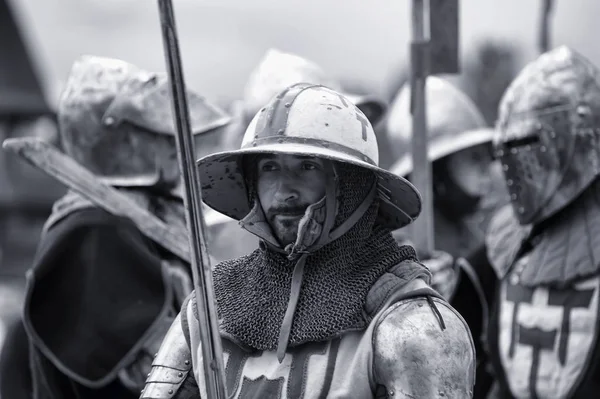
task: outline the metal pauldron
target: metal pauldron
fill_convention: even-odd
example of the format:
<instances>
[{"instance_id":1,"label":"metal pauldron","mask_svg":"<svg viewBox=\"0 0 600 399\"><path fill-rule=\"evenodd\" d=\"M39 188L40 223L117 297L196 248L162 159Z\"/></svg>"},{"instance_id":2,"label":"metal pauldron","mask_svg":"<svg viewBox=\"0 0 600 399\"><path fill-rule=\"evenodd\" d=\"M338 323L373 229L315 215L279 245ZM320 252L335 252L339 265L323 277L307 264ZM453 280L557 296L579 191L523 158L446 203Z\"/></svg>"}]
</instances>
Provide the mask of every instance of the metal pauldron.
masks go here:
<instances>
[{"instance_id":1,"label":"metal pauldron","mask_svg":"<svg viewBox=\"0 0 600 399\"><path fill-rule=\"evenodd\" d=\"M140 399L165 399L174 397L188 375L192 367L191 353L183 332L180 314L174 321L166 335L160 348L154 359L151 370L146 381L145 387L141 393Z\"/></svg>"}]
</instances>

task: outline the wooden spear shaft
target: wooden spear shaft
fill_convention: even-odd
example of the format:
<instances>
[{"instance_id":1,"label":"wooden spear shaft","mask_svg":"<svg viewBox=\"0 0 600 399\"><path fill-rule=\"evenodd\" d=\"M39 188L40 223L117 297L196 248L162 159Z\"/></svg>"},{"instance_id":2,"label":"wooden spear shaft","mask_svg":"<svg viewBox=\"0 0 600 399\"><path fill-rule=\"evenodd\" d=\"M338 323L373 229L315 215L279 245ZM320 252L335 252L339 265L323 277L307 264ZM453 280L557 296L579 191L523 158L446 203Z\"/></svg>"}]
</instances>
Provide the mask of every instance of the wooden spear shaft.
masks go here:
<instances>
[{"instance_id":1,"label":"wooden spear shaft","mask_svg":"<svg viewBox=\"0 0 600 399\"><path fill-rule=\"evenodd\" d=\"M413 168L411 174L411 180L422 196L422 213L413 224L413 238L415 246L422 256L430 255L434 249L433 209L432 192L431 166L427 156L428 151L426 101L426 92L425 88L429 63L428 41L425 37L425 19L426 13L425 0L413 0L412 15L412 21L413 41L411 45L411 103L412 125L412 150Z\"/></svg>"}]
</instances>

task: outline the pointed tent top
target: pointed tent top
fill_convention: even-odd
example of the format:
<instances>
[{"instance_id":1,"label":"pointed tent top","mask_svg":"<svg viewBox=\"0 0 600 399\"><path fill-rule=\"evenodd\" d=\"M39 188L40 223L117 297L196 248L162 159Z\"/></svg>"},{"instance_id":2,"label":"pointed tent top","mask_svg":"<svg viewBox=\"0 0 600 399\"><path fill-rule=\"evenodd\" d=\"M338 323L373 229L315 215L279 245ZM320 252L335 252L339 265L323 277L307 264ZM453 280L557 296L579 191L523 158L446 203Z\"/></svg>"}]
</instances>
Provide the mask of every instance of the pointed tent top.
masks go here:
<instances>
[{"instance_id":1,"label":"pointed tent top","mask_svg":"<svg viewBox=\"0 0 600 399\"><path fill-rule=\"evenodd\" d=\"M45 97L39 77L36 72L33 62L20 29L17 23L16 16L11 8L9 0L0 0L0 55L0 114L46 114L53 113Z\"/></svg>"}]
</instances>

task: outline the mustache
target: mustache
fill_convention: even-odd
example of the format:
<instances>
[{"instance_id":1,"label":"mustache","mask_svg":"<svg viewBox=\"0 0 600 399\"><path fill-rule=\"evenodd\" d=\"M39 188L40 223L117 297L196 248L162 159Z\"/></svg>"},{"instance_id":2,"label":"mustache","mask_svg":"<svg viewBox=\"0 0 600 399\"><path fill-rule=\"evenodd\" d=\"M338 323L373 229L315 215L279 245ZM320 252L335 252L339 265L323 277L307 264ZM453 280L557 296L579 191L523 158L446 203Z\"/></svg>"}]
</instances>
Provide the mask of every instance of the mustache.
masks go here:
<instances>
[{"instance_id":1,"label":"mustache","mask_svg":"<svg viewBox=\"0 0 600 399\"><path fill-rule=\"evenodd\" d=\"M308 207L308 205L303 206L297 205L292 206L277 206L270 209L268 213L271 218L278 215L292 216L299 215L303 215Z\"/></svg>"}]
</instances>

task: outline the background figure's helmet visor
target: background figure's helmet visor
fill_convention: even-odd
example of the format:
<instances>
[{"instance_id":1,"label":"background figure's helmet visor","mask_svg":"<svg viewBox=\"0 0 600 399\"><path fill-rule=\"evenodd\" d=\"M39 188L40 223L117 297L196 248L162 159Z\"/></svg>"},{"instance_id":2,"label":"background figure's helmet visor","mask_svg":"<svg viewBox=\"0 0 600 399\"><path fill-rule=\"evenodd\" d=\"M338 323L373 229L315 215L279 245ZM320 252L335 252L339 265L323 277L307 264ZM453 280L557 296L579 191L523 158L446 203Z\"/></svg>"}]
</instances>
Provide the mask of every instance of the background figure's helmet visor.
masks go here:
<instances>
[{"instance_id":1,"label":"background figure's helmet visor","mask_svg":"<svg viewBox=\"0 0 600 399\"><path fill-rule=\"evenodd\" d=\"M500 130L500 137L495 146L496 150L496 155L502 164L507 186L516 215L522 225L535 221L538 215L555 195L560 195L557 191L563 180L573 157L575 148L575 135L571 132L572 126L570 118L572 107L557 107L536 113L528 113L514 116Z\"/></svg>"}]
</instances>

